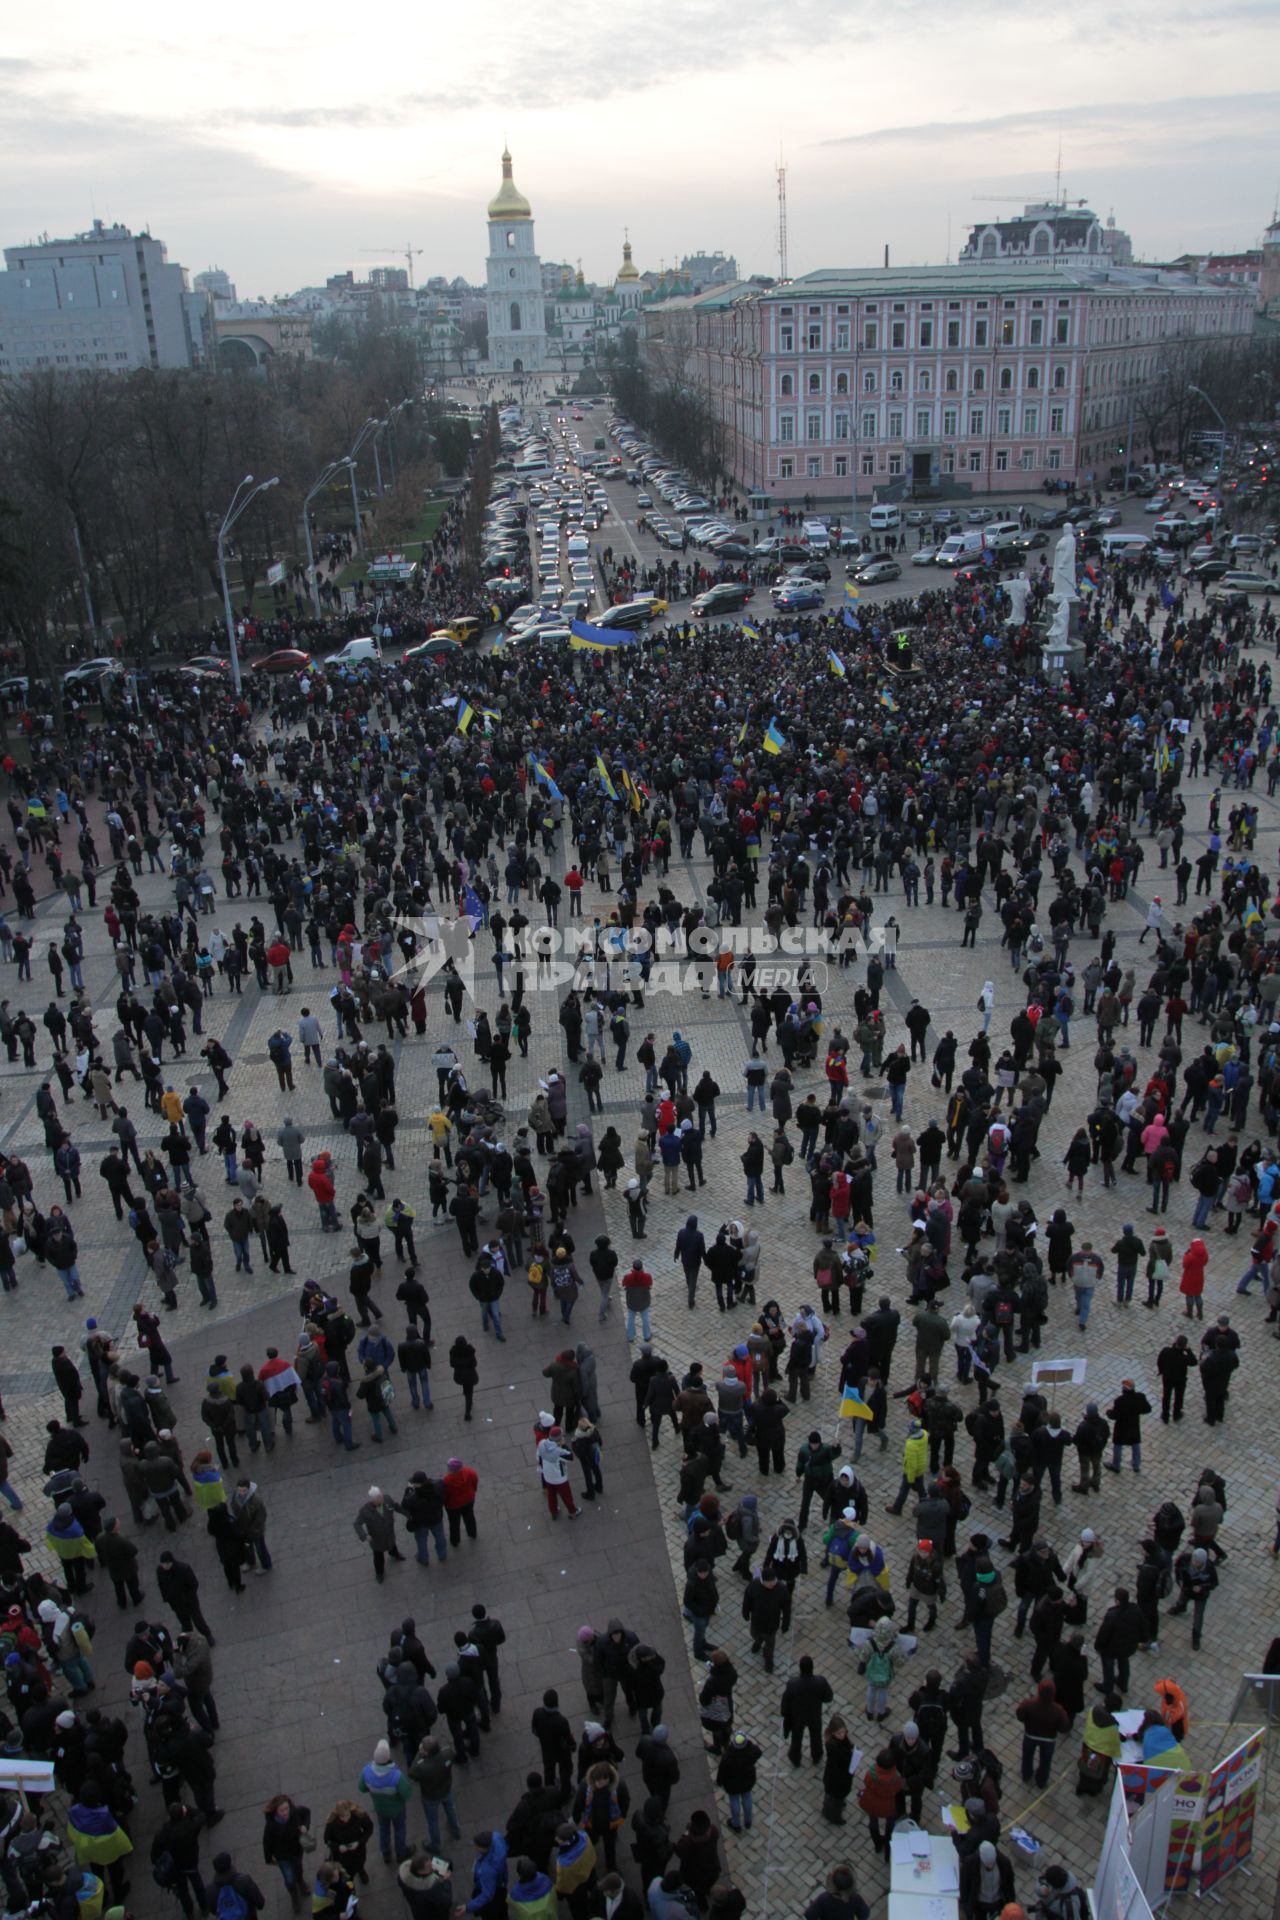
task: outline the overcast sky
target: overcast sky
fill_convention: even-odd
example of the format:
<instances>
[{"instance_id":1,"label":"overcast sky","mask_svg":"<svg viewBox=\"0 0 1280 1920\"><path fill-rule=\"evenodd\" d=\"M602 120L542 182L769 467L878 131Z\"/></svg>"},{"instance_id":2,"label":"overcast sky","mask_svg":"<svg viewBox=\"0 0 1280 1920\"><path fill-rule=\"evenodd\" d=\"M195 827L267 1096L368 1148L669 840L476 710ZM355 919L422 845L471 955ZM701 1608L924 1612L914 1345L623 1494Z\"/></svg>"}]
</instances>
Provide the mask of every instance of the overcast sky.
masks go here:
<instances>
[{"instance_id":1,"label":"overcast sky","mask_svg":"<svg viewBox=\"0 0 1280 1920\"><path fill-rule=\"evenodd\" d=\"M1020 194L1052 195L1060 141L1063 191L1129 230L1140 258L1257 245L1280 187L1280 91L1280 12L1273 0L1139 0L1014 9L984 0L679 0L614 0L594 10L564 0L417 6L313 0L305 11L240 0L184 11L149 0L47 0L8 11L0 80L0 238L5 244L85 229L94 216L150 229L192 273L215 263L229 270L243 298L287 291L345 269L395 263L391 247L422 247L415 273L483 278L486 202L497 186L504 138L514 151L516 180L533 205L542 258L580 260L589 278L613 277L627 226L642 270L702 249L736 253L743 272L777 270L776 159L788 164L790 271L878 263L888 242L894 264L941 262L974 220L1018 210Z\"/></svg>"}]
</instances>

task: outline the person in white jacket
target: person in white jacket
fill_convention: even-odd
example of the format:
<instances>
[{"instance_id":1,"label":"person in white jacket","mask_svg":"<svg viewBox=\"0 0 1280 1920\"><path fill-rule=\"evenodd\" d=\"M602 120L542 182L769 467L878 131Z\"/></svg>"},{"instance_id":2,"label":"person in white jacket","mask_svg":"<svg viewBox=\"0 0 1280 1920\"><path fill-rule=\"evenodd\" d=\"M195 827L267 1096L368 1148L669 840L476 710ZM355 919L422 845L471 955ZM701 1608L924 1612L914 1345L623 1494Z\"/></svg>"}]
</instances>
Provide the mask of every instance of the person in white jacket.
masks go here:
<instances>
[{"instance_id":1,"label":"person in white jacket","mask_svg":"<svg viewBox=\"0 0 1280 1920\"><path fill-rule=\"evenodd\" d=\"M536 1453L543 1487L551 1518L558 1521L559 1515L558 1507L562 1503L572 1519L580 1517L568 1479L568 1469L573 1459L572 1451L563 1445L561 1428L553 1425L546 1436L537 1445Z\"/></svg>"}]
</instances>

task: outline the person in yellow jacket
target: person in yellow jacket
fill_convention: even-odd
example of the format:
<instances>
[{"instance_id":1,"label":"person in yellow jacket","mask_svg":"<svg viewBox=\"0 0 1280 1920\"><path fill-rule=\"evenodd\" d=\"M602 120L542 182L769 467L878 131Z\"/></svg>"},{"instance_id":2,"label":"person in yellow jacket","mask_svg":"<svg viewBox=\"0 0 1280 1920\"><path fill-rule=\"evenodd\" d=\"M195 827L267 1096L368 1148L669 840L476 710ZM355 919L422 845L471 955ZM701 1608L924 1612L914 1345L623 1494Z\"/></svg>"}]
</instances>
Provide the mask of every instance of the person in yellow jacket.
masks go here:
<instances>
[{"instance_id":1,"label":"person in yellow jacket","mask_svg":"<svg viewBox=\"0 0 1280 1920\"><path fill-rule=\"evenodd\" d=\"M573 1821L569 1821L557 1828L555 1852L553 1858L556 1893L567 1901L578 1889L594 1883L597 1856L595 1846L590 1836Z\"/></svg>"},{"instance_id":2,"label":"person in yellow jacket","mask_svg":"<svg viewBox=\"0 0 1280 1920\"><path fill-rule=\"evenodd\" d=\"M1113 1714L1119 1705L1118 1696L1108 1695L1106 1704L1095 1704L1090 1707L1083 1731L1081 1748L1077 1761L1078 1776L1075 1790L1077 1795L1096 1797L1102 1793L1114 1766L1121 1758L1121 1735Z\"/></svg>"},{"instance_id":3,"label":"person in yellow jacket","mask_svg":"<svg viewBox=\"0 0 1280 1920\"><path fill-rule=\"evenodd\" d=\"M46 1528L45 1543L59 1560L69 1590L74 1594L84 1594L88 1586L88 1563L97 1560L96 1549L67 1504L59 1504Z\"/></svg>"},{"instance_id":4,"label":"person in yellow jacket","mask_svg":"<svg viewBox=\"0 0 1280 1920\"><path fill-rule=\"evenodd\" d=\"M438 1160L443 1157L447 1166L452 1167L451 1135L452 1125L450 1118L441 1106L437 1105L427 1117L427 1125L431 1138L433 1159Z\"/></svg>"},{"instance_id":5,"label":"person in yellow jacket","mask_svg":"<svg viewBox=\"0 0 1280 1920\"><path fill-rule=\"evenodd\" d=\"M904 1447L902 1480L896 1500L884 1509L891 1514L902 1514L909 1493L922 1494L929 1457L929 1437L920 1421L913 1418Z\"/></svg>"},{"instance_id":6,"label":"person in yellow jacket","mask_svg":"<svg viewBox=\"0 0 1280 1920\"><path fill-rule=\"evenodd\" d=\"M208 1449L200 1449L191 1457L190 1472L193 1495L196 1506L206 1511L225 1505L227 1498L221 1472Z\"/></svg>"}]
</instances>

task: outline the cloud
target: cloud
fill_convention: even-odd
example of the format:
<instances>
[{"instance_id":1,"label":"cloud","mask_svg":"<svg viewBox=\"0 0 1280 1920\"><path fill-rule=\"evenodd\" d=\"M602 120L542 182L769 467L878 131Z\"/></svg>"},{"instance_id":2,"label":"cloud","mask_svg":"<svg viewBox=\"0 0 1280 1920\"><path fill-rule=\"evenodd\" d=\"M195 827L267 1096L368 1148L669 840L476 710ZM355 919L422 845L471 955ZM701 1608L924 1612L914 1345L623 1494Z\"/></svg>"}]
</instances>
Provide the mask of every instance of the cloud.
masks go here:
<instances>
[{"instance_id":1,"label":"cloud","mask_svg":"<svg viewBox=\"0 0 1280 1920\"><path fill-rule=\"evenodd\" d=\"M1049 124L1070 133L1157 133L1181 142L1188 129L1211 120L1236 121L1245 114L1272 128L1280 111L1280 93L1245 94L1171 98L1157 101L1093 102L1088 104L1025 109L980 120L958 118L887 127L812 143L823 148L891 144L953 143L971 137L1040 135Z\"/></svg>"}]
</instances>

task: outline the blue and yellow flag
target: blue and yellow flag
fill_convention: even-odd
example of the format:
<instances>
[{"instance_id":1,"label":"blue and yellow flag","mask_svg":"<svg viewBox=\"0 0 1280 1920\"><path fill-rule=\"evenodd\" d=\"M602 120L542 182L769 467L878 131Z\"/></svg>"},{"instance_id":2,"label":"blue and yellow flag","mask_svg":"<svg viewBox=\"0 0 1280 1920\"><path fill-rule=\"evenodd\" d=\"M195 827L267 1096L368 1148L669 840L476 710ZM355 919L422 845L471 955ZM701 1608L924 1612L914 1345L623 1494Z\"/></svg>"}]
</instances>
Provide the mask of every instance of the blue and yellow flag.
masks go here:
<instances>
[{"instance_id":1,"label":"blue and yellow flag","mask_svg":"<svg viewBox=\"0 0 1280 1920\"><path fill-rule=\"evenodd\" d=\"M620 776L624 792L631 804L633 811L638 812L642 811L642 803L639 791L629 771L625 767L621 769Z\"/></svg>"},{"instance_id":2,"label":"blue and yellow flag","mask_svg":"<svg viewBox=\"0 0 1280 1920\"><path fill-rule=\"evenodd\" d=\"M852 581L846 581L844 590L846 598L851 601L856 601L860 596L857 588Z\"/></svg>"},{"instance_id":3,"label":"blue and yellow flag","mask_svg":"<svg viewBox=\"0 0 1280 1920\"><path fill-rule=\"evenodd\" d=\"M572 650L612 651L636 643L637 635L626 630L601 628L573 619L570 623L570 646Z\"/></svg>"},{"instance_id":4,"label":"blue and yellow flag","mask_svg":"<svg viewBox=\"0 0 1280 1920\"><path fill-rule=\"evenodd\" d=\"M776 719L771 719L763 737L763 748L767 753L778 754L786 749L787 743L785 738L777 726Z\"/></svg>"},{"instance_id":5,"label":"blue and yellow flag","mask_svg":"<svg viewBox=\"0 0 1280 1920\"><path fill-rule=\"evenodd\" d=\"M456 726L457 730L466 735L475 716L473 708L464 700L460 700Z\"/></svg>"},{"instance_id":6,"label":"blue and yellow flag","mask_svg":"<svg viewBox=\"0 0 1280 1920\"><path fill-rule=\"evenodd\" d=\"M490 731L493 724L500 723L502 718L501 711L485 707L481 709L482 716L486 724L485 731Z\"/></svg>"},{"instance_id":7,"label":"blue and yellow flag","mask_svg":"<svg viewBox=\"0 0 1280 1920\"><path fill-rule=\"evenodd\" d=\"M829 671L835 677L842 679L846 678L846 670L843 662L834 650L828 649L828 656Z\"/></svg>"},{"instance_id":8,"label":"blue and yellow flag","mask_svg":"<svg viewBox=\"0 0 1280 1920\"><path fill-rule=\"evenodd\" d=\"M563 792L552 778L545 766L532 755L529 755L529 764L536 781L544 786L550 797L562 801L564 797Z\"/></svg>"},{"instance_id":9,"label":"blue and yellow flag","mask_svg":"<svg viewBox=\"0 0 1280 1920\"><path fill-rule=\"evenodd\" d=\"M879 704L889 713L897 713L897 704L892 695L887 691L882 690L879 695Z\"/></svg>"},{"instance_id":10,"label":"blue and yellow flag","mask_svg":"<svg viewBox=\"0 0 1280 1920\"><path fill-rule=\"evenodd\" d=\"M618 796L610 775L601 756L597 754L596 761L596 769L605 791L610 799L616 801Z\"/></svg>"},{"instance_id":11,"label":"blue and yellow flag","mask_svg":"<svg viewBox=\"0 0 1280 1920\"><path fill-rule=\"evenodd\" d=\"M849 1384L844 1389L839 1411L839 1417L866 1420L870 1420L874 1417L872 1411L866 1404L856 1386Z\"/></svg>"},{"instance_id":12,"label":"blue and yellow flag","mask_svg":"<svg viewBox=\"0 0 1280 1920\"><path fill-rule=\"evenodd\" d=\"M740 630L744 637L754 641L759 639L760 635L758 629L753 624L743 621L740 625Z\"/></svg>"}]
</instances>

